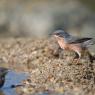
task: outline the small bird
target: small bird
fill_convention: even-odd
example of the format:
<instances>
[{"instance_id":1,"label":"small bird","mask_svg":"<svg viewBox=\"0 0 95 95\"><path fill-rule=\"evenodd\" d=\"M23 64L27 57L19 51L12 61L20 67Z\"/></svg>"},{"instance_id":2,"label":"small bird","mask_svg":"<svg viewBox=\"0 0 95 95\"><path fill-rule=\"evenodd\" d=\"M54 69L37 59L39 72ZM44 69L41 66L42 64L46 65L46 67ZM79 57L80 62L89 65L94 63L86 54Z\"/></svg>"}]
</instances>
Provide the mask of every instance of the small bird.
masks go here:
<instances>
[{"instance_id":1,"label":"small bird","mask_svg":"<svg viewBox=\"0 0 95 95\"><path fill-rule=\"evenodd\" d=\"M83 56L84 52L88 52L87 53L89 56L90 61L92 64L94 59L95 61L95 57L91 55L88 49L88 47L94 44L95 44L95 40L92 38L86 38L88 37L84 38L80 38L75 36L73 36L66 32L62 29L58 30L57 30L51 34L56 38L56 39L60 47L65 50L70 50L75 52L76 56L75 55L74 59L79 59Z\"/></svg>"},{"instance_id":2,"label":"small bird","mask_svg":"<svg viewBox=\"0 0 95 95\"><path fill-rule=\"evenodd\" d=\"M9 70L6 68L0 67L0 88L3 87L3 86L5 82L5 77Z\"/></svg>"}]
</instances>

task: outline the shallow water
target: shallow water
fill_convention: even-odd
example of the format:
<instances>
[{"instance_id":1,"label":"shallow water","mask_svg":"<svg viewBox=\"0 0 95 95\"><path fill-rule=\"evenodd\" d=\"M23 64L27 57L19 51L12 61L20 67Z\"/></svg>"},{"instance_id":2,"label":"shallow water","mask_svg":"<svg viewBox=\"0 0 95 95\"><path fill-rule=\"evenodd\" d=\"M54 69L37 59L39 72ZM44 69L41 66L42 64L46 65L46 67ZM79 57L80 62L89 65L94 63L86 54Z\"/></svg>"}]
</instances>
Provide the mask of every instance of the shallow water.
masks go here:
<instances>
[{"instance_id":1,"label":"shallow water","mask_svg":"<svg viewBox=\"0 0 95 95\"><path fill-rule=\"evenodd\" d=\"M17 73L13 71L10 71L6 76L6 80L4 85L0 90L0 95L18 95L15 90L15 88L11 88L11 85L16 85L20 84L21 81L27 78L27 75L24 73Z\"/></svg>"}]
</instances>

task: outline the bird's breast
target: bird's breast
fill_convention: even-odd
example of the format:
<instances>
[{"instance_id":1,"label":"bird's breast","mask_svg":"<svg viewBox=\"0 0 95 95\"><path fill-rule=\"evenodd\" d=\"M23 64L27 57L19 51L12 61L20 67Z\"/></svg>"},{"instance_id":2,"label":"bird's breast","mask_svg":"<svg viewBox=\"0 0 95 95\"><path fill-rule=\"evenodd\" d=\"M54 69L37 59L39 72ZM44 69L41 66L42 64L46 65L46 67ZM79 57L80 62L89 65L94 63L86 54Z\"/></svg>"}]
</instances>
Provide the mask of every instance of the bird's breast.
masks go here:
<instances>
[{"instance_id":1,"label":"bird's breast","mask_svg":"<svg viewBox=\"0 0 95 95\"><path fill-rule=\"evenodd\" d=\"M62 40L58 40L58 43L62 49L66 49L67 47L67 45L63 39Z\"/></svg>"}]
</instances>

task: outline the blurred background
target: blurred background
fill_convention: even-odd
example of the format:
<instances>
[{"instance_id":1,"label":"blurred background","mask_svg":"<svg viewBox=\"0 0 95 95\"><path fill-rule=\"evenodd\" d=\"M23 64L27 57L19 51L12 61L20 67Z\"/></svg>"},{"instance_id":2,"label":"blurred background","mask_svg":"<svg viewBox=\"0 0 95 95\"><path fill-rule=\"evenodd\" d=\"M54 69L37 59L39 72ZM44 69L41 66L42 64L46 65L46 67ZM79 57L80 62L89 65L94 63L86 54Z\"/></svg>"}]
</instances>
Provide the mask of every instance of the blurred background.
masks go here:
<instances>
[{"instance_id":1,"label":"blurred background","mask_svg":"<svg viewBox=\"0 0 95 95\"><path fill-rule=\"evenodd\" d=\"M64 28L66 32L67 31L79 36L86 36L95 37L95 0L0 0L0 37L37 37L39 38L44 37L48 37L48 34L58 28Z\"/></svg>"}]
</instances>

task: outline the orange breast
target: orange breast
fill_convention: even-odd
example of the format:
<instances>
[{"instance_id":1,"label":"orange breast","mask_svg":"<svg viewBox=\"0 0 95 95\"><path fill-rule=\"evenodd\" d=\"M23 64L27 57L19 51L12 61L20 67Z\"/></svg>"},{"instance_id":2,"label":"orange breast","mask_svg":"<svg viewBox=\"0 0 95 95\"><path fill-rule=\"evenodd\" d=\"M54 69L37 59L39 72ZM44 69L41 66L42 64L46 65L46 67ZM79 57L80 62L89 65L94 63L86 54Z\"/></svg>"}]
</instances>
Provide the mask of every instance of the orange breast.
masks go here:
<instances>
[{"instance_id":1,"label":"orange breast","mask_svg":"<svg viewBox=\"0 0 95 95\"><path fill-rule=\"evenodd\" d=\"M81 45L79 44L70 44L66 43L63 39L61 40L58 41L58 42L61 48L67 50L80 51L82 51Z\"/></svg>"},{"instance_id":2,"label":"orange breast","mask_svg":"<svg viewBox=\"0 0 95 95\"><path fill-rule=\"evenodd\" d=\"M68 50L77 51L81 52L82 51L81 44L69 44L65 42L64 38L58 37L56 37L58 42L58 43L62 49Z\"/></svg>"},{"instance_id":3,"label":"orange breast","mask_svg":"<svg viewBox=\"0 0 95 95\"><path fill-rule=\"evenodd\" d=\"M64 39L58 39L58 43L62 49L66 49L67 48L66 41L65 43Z\"/></svg>"}]
</instances>

